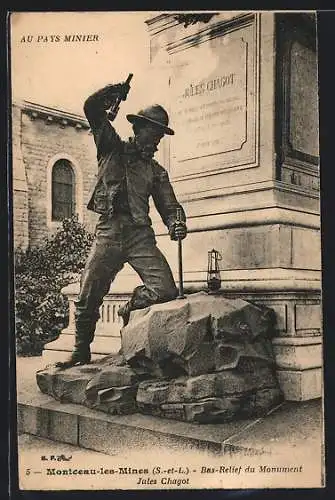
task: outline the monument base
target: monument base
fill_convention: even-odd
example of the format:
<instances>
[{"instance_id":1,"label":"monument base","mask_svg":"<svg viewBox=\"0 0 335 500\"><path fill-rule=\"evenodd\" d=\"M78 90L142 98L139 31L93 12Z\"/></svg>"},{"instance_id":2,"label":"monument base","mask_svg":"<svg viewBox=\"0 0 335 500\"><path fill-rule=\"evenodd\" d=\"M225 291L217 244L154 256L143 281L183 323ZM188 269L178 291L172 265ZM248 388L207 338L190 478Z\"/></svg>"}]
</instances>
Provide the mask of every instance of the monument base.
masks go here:
<instances>
[{"instance_id":1,"label":"monument base","mask_svg":"<svg viewBox=\"0 0 335 500\"><path fill-rule=\"evenodd\" d=\"M170 456L174 457L173 453L182 452L184 460L187 449L191 453L190 458L201 452L204 461L214 454L219 457L240 454L244 457L261 456L267 461L270 454L274 455L284 449L287 455L290 446L294 450L308 453L312 446L315 453L321 453L320 446L322 442L322 405L320 400L304 402L284 402L272 410L263 418L254 418L213 425L201 425L158 418L153 416L136 413L125 416L108 414L73 403L60 403L51 397L40 392L36 384L36 371L42 368L44 364L41 357L18 357L17 364L18 433L31 435L61 443L68 443L80 448L93 450L115 456L117 461L122 454L129 456L129 450L138 449L143 458L143 449L162 451L169 450Z\"/></svg>"},{"instance_id":2,"label":"monument base","mask_svg":"<svg viewBox=\"0 0 335 500\"><path fill-rule=\"evenodd\" d=\"M287 290L268 290L264 291L260 290L241 291L237 293L232 291L223 293L227 297L239 297L258 305L262 305L270 308L275 312L276 320L276 333L272 341L273 348L277 369L277 376L286 401L304 401L322 397L323 393L322 384L322 368L323 360L321 326L320 290L307 288L293 291ZM308 286L307 280L304 286Z\"/></svg>"},{"instance_id":3,"label":"monument base","mask_svg":"<svg viewBox=\"0 0 335 500\"><path fill-rule=\"evenodd\" d=\"M225 422L236 419L261 416L282 401L282 394L275 374L274 359L270 339L273 334L273 311L265 307L255 306L243 300L200 292L184 296L184 300L174 300L132 312L127 326L122 329L122 355L106 355L102 360L86 365L63 369L51 366L37 372L36 377L40 390L62 402L72 402L113 414L130 414L138 411L152 415L184 421L203 423Z\"/></svg>"}]
</instances>

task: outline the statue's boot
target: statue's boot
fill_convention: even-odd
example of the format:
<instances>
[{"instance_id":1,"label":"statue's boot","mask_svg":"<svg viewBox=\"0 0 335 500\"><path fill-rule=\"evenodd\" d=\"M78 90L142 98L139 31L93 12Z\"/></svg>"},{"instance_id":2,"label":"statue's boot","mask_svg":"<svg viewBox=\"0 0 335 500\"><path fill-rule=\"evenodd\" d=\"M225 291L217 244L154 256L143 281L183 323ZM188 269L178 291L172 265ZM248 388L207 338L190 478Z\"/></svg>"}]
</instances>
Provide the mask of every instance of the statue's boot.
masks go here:
<instances>
[{"instance_id":1,"label":"statue's boot","mask_svg":"<svg viewBox=\"0 0 335 500\"><path fill-rule=\"evenodd\" d=\"M159 302L159 298L158 294L154 290L149 288L145 285L140 285L134 289L131 299L118 310L118 315L123 319L123 328L129 323L130 315L131 311L145 308L158 302Z\"/></svg>"},{"instance_id":2,"label":"statue's boot","mask_svg":"<svg viewBox=\"0 0 335 500\"><path fill-rule=\"evenodd\" d=\"M129 323L130 313L133 309L131 302L132 301L130 301L126 303L126 304L119 308L118 312L118 316L119 316L122 318L123 322L123 327L124 327Z\"/></svg>"},{"instance_id":3,"label":"statue's boot","mask_svg":"<svg viewBox=\"0 0 335 500\"><path fill-rule=\"evenodd\" d=\"M75 343L73 350L69 358L62 362L56 362L55 366L62 369L66 369L74 366L87 364L90 363L91 359L90 345L94 337L95 325L90 324L88 325L76 324L76 328Z\"/></svg>"},{"instance_id":4,"label":"statue's boot","mask_svg":"<svg viewBox=\"0 0 335 500\"><path fill-rule=\"evenodd\" d=\"M121 347L119 351L118 350L118 354L122 356L123 355L122 344L122 328L123 328L129 323L130 313L134 308L133 307L132 301L131 300L127 302L127 303L120 307L117 314L122 318L123 323L123 327L122 327L120 332L121 338Z\"/></svg>"}]
</instances>

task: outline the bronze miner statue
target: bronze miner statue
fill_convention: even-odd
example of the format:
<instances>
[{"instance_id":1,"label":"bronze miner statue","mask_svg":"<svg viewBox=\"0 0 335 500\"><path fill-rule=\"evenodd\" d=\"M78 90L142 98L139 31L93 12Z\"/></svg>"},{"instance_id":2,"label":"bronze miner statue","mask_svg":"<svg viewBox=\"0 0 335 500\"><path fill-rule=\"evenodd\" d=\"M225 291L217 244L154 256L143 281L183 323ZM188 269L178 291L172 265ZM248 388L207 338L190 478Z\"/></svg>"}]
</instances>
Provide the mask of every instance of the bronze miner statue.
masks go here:
<instances>
[{"instance_id":1,"label":"bronze miner statue","mask_svg":"<svg viewBox=\"0 0 335 500\"><path fill-rule=\"evenodd\" d=\"M84 111L92 130L97 150L97 157L99 169L96 185L88 205L88 209L100 214L95 233L95 239L82 274L79 295L75 303L76 332L73 352L65 362L58 362L57 367L64 368L89 363L91 358L90 345L93 340L100 307L104 297L108 293L111 283L127 261L142 278L143 285L136 287L130 300L120 310L124 325L128 323L130 312L157 303L162 303L176 298L178 291L169 265L157 246L149 215L149 199L151 195L156 207L168 229L171 239L178 240L185 238L187 233L184 211L176 198L166 170L153 157L164 134L173 135L174 131L169 126L169 117L165 109L156 103L134 114L128 114L127 119L133 126L133 136L127 141L122 140L111 123L118 111L121 100L126 100L129 90L130 75L125 83L107 85L86 99L84 106Z\"/></svg>"}]
</instances>

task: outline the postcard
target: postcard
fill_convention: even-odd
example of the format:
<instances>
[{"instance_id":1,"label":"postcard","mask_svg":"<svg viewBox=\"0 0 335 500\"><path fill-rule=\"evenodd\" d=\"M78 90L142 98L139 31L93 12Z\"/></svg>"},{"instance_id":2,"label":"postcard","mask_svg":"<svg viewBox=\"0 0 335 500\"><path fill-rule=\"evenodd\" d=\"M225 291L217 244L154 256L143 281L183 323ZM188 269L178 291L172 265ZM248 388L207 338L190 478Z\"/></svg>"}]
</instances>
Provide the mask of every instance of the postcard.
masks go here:
<instances>
[{"instance_id":1,"label":"postcard","mask_svg":"<svg viewBox=\"0 0 335 500\"><path fill-rule=\"evenodd\" d=\"M143 490L289 488L321 488L325 486L321 289L321 258L319 160L317 23L314 11L193 11L74 12L12 12L9 17L9 48L11 95L11 166L15 271L15 316L19 485L21 490Z\"/></svg>"}]
</instances>

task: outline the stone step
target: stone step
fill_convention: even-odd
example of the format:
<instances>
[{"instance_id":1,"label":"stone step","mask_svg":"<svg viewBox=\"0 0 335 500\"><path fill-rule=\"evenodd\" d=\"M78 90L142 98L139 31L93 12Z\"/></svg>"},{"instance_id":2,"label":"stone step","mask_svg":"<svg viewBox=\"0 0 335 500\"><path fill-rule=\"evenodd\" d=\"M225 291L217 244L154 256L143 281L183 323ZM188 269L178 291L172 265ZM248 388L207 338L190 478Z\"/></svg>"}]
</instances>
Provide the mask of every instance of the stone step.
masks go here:
<instances>
[{"instance_id":1,"label":"stone step","mask_svg":"<svg viewBox=\"0 0 335 500\"><path fill-rule=\"evenodd\" d=\"M238 453L242 451L246 456L251 456L272 454L277 443L280 448L287 439L287 422L295 422L296 434L290 438L296 441L296 446L303 443L313 435L321 442L320 420L321 416L320 401L301 403L284 403L275 408L264 418L239 420L223 424L211 424L201 425L169 420L141 414L135 414L124 416L110 415L75 404L61 403L40 392L26 399L21 396L18 402L18 432L66 443L112 455L118 454L127 447L132 450L152 449L159 447L175 450L203 450L217 455ZM310 424L302 429L298 428L296 422L300 422L299 415Z\"/></svg>"},{"instance_id":2,"label":"stone step","mask_svg":"<svg viewBox=\"0 0 335 500\"><path fill-rule=\"evenodd\" d=\"M230 423L219 430L210 426L186 425L182 422L177 422L139 414L128 415L124 417L107 415L103 413L72 404L61 404L51 399L47 402L39 404L18 403L18 433L25 433L113 455L122 451L125 446L131 449L151 448L161 446L177 449L203 449L216 453L220 453L235 449L232 444L225 445L225 441L234 434L240 431L251 422ZM257 450L252 450L255 455Z\"/></svg>"}]
</instances>

